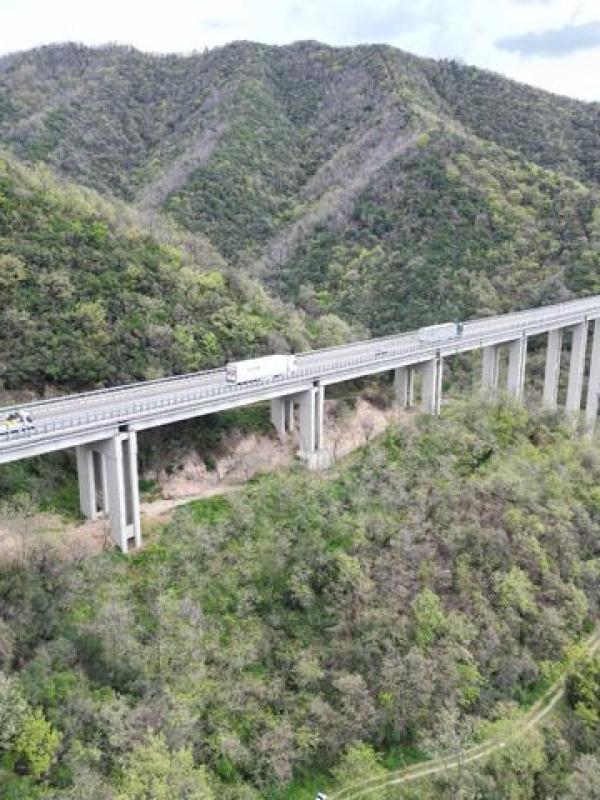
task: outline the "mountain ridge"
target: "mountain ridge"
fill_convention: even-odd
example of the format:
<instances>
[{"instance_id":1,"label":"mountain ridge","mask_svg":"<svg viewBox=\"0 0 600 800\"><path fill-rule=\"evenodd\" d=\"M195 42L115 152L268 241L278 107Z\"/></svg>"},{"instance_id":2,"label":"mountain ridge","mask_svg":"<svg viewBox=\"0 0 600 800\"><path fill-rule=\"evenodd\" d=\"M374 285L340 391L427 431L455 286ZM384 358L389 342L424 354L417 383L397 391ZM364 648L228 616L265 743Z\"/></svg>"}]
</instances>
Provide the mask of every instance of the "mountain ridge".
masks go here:
<instances>
[{"instance_id":1,"label":"mountain ridge","mask_svg":"<svg viewBox=\"0 0 600 800\"><path fill-rule=\"evenodd\" d=\"M63 178L138 208L141 226L151 230L166 221L204 248L228 279L257 281L284 304L296 306L312 326L332 318L338 338L357 325L376 336L439 321L515 309L598 291L600 225L598 173L600 154L600 106L554 96L493 74L453 62L424 59L383 44L338 48L307 41L279 47L238 41L203 53L150 55L126 46L55 45L11 55L0 72L0 145L25 162L47 164Z\"/></svg>"}]
</instances>

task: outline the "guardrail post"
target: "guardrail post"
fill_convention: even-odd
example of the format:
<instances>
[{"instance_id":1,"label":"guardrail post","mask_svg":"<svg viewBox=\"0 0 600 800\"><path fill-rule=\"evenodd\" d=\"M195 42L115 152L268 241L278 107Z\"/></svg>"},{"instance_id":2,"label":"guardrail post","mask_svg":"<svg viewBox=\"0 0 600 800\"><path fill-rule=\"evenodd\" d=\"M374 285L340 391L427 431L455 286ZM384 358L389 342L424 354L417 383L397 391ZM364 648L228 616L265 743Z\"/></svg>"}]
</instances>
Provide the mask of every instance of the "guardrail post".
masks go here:
<instances>
[{"instance_id":1,"label":"guardrail post","mask_svg":"<svg viewBox=\"0 0 600 800\"><path fill-rule=\"evenodd\" d=\"M543 408L553 411L557 409L558 399L558 392L563 334L563 330L559 328L548 332L543 398Z\"/></svg>"}]
</instances>

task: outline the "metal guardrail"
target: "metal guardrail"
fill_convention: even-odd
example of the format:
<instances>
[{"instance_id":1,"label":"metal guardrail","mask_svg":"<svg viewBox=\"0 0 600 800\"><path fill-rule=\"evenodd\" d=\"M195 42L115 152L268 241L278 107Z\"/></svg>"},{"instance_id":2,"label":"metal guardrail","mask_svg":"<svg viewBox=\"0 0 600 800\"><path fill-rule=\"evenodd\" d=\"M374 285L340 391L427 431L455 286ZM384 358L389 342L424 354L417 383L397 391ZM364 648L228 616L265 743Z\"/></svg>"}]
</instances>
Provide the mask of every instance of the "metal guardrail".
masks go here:
<instances>
[{"instance_id":1,"label":"metal guardrail","mask_svg":"<svg viewBox=\"0 0 600 800\"><path fill-rule=\"evenodd\" d=\"M460 350L486 346L486 341L504 334L516 333L515 339L527 332L528 327L547 324L547 330L564 325L575 324L573 317L587 310L600 310L600 296L593 305L590 300L549 306L548 310L564 309L565 313L548 315L548 320L540 313L541 309L519 313L522 321L515 325L514 321L488 331L469 335L467 326L463 334L448 342L432 343L431 346L415 345L385 349L384 356L369 353L307 368L298 368L292 377L276 378L252 385L220 384L166 397L138 401L114 408L70 416L37 425L34 429L9 432L0 439L0 446L38 438L61 432L71 432L94 424L115 422L119 424L127 424L157 411L179 408L212 400L217 397L265 393L265 389L273 385L292 387L303 379L324 378L353 369L357 369L366 364L391 369L398 359L409 359L416 355L414 363L428 360L442 350L447 350L460 344ZM391 345L393 340L405 338L411 334L403 334L397 337L386 337L367 341L376 351L383 343ZM85 393L77 398L93 395L102 396L118 391L127 391L128 387L116 387L98 392ZM145 387L163 382L163 378L141 384L133 384L130 388ZM165 380L165 388L183 378L194 378L193 374ZM223 372L223 370L214 370L195 374L199 377ZM488 318L465 324L465 326L488 322ZM61 399L53 398L33 406ZM503 316L489 319L502 320Z\"/></svg>"}]
</instances>

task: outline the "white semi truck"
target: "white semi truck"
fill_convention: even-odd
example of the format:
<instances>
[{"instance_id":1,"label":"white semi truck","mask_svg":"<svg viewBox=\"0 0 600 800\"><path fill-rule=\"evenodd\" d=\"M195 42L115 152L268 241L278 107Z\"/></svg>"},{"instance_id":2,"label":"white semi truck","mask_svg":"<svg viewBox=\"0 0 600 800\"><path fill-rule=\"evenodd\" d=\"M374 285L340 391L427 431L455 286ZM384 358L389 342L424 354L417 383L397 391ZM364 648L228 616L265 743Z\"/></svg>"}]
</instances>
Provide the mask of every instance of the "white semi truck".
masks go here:
<instances>
[{"instance_id":1,"label":"white semi truck","mask_svg":"<svg viewBox=\"0 0 600 800\"><path fill-rule=\"evenodd\" d=\"M9 433L21 432L34 429L35 427L32 415L29 411L16 410L3 417L0 417L0 437L8 437Z\"/></svg>"},{"instance_id":2,"label":"white semi truck","mask_svg":"<svg viewBox=\"0 0 600 800\"><path fill-rule=\"evenodd\" d=\"M444 323L420 328L418 332L419 342L427 344L432 344L445 341L462 335L463 331L463 323L459 322L457 323Z\"/></svg>"},{"instance_id":3,"label":"white semi truck","mask_svg":"<svg viewBox=\"0 0 600 800\"><path fill-rule=\"evenodd\" d=\"M267 381L277 378L291 377L297 372L297 361L294 355L272 355L264 357L229 363L226 367L226 380L231 383L241 384L259 381Z\"/></svg>"}]
</instances>

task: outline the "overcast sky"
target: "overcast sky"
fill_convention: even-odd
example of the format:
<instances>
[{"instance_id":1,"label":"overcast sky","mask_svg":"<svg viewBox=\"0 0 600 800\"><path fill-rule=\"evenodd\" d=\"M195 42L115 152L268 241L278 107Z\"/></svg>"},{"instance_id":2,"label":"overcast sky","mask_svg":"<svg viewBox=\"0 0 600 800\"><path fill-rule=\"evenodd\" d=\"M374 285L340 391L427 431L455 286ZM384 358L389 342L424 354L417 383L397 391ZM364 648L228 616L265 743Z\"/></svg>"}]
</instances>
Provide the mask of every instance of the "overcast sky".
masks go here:
<instances>
[{"instance_id":1,"label":"overcast sky","mask_svg":"<svg viewBox=\"0 0 600 800\"><path fill-rule=\"evenodd\" d=\"M0 0L0 54L58 41L79 41L90 45L111 42L128 43L148 52L189 52L241 39L280 44L302 39L315 39L331 44L344 45L360 43L385 42L424 56L457 58L555 92L590 100L600 100L600 0L167 0L102 0L101 4L77 0Z\"/></svg>"}]
</instances>

